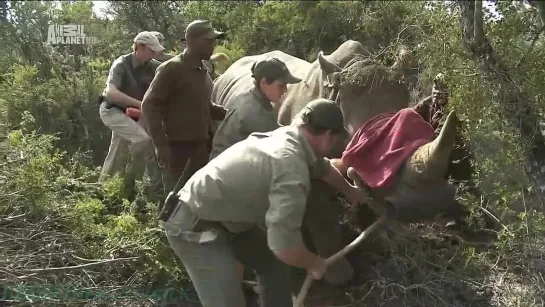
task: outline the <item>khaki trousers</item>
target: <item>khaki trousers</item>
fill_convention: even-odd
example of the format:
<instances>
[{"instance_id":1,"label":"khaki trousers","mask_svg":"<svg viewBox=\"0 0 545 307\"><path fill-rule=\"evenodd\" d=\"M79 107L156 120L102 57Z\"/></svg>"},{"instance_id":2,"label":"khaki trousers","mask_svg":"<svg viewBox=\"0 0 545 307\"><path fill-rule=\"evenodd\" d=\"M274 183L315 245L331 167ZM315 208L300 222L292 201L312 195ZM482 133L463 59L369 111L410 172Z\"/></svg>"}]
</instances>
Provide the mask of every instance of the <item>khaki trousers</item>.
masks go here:
<instances>
[{"instance_id":1,"label":"khaki trousers","mask_svg":"<svg viewBox=\"0 0 545 307\"><path fill-rule=\"evenodd\" d=\"M162 196L160 171L156 162L152 142L147 132L143 121L136 122L125 114L122 110L114 107L107 109L104 101L100 106L99 112L101 120L108 128L112 130L112 135L110 147L102 168L100 180L104 180L108 175L109 177L121 169L122 165L125 160L125 153L127 146L132 159L131 163L127 166L125 177L126 184L133 186L135 180L143 179L146 168L151 181L151 193L155 196Z\"/></svg>"}]
</instances>

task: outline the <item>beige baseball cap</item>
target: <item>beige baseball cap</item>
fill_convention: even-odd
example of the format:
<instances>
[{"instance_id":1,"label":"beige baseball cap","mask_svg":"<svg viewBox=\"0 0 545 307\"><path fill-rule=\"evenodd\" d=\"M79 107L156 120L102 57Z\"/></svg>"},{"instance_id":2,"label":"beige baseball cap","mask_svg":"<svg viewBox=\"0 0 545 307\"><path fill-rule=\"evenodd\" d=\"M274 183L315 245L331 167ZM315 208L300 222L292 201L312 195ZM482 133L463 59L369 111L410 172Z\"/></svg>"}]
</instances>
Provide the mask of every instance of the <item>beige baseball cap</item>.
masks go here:
<instances>
[{"instance_id":1,"label":"beige baseball cap","mask_svg":"<svg viewBox=\"0 0 545 307\"><path fill-rule=\"evenodd\" d=\"M139 43L147 45L152 51L157 52L165 50L165 49L160 43L158 39L152 32L148 31L144 31L137 34L133 41L135 43Z\"/></svg>"},{"instance_id":2,"label":"beige baseball cap","mask_svg":"<svg viewBox=\"0 0 545 307\"><path fill-rule=\"evenodd\" d=\"M155 36L156 36L160 43L163 42L164 42L164 38L163 34L157 31L151 31L151 33Z\"/></svg>"}]
</instances>

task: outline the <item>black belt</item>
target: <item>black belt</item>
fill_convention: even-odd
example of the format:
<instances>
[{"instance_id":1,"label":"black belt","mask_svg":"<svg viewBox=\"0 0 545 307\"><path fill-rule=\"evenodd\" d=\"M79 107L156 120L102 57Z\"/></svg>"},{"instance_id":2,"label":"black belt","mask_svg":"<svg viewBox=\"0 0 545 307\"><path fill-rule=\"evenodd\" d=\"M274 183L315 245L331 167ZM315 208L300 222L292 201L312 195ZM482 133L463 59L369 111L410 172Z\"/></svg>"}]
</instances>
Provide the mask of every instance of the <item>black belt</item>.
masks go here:
<instances>
[{"instance_id":1,"label":"black belt","mask_svg":"<svg viewBox=\"0 0 545 307\"><path fill-rule=\"evenodd\" d=\"M105 107L106 109L117 108L124 112L126 111L126 107L123 107L112 103L108 101L104 101L105 103Z\"/></svg>"},{"instance_id":2,"label":"black belt","mask_svg":"<svg viewBox=\"0 0 545 307\"><path fill-rule=\"evenodd\" d=\"M114 104L107 100L105 98L103 95L100 95L98 99L98 104L100 105L103 103L105 103L105 109L111 109L112 107L117 108L124 112L124 114L127 108L127 107L122 106Z\"/></svg>"},{"instance_id":3,"label":"black belt","mask_svg":"<svg viewBox=\"0 0 545 307\"><path fill-rule=\"evenodd\" d=\"M193 232L205 232L211 230L215 230L222 231L227 233L231 233L221 222L217 221L212 221L203 219L199 217L194 213L192 211L188 205L182 201L178 200L176 211L181 210L185 213L189 213L193 216L194 220L189 230Z\"/></svg>"}]
</instances>

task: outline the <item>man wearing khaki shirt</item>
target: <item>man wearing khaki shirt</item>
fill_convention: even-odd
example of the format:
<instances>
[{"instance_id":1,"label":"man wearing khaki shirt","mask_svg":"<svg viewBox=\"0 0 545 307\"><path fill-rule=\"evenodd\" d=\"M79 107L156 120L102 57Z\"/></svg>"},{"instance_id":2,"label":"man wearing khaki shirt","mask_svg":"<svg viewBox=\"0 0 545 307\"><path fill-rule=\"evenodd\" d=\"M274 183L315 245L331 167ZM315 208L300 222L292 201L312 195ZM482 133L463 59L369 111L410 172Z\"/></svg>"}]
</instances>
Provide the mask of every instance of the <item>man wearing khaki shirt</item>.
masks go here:
<instances>
[{"instance_id":1,"label":"man wearing khaki shirt","mask_svg":"<svg viewBox=\"0 0 545 307\"><path fill-rule=\"evenodd\" d=\"M111 144L102 169L101 180L114 174L123 147L130 143L130 151L133 159L125 179L126 188L131 190L129 196L134 196L134 181L144 174L144 167L145 163L152 179L152 194L160 193L160 174L157 187L155 165L152 151L148 152L151 144L151 140L146 131L144 121L140 118L131 118L128 111L140 109L142 99L155 74L156 69L160 63L152 58L165 49L150 31L142 31L133 40L133 52L119 57L113 63L110 69L105 88L101 96L99 111L102 122L112 130Z\"/></svg>"},{"instance_id":2,"label":"man wearing khaki shirt","mask_svg":"<svg viewBox=\"0 0 545 307\"><path fill-rule=\"evenodd\" d=\"M305 269L316 279L320 279L327 269L324 259L308 251L303 242L301 228L312 178L319 178L329 183L348 197L352 203L358 203L366 197L359 189L349 184L334 166L324 157L344 143L347 136L341 110L334 102L326 99L319 99L310 103L298 115L293 125L280 128L268 133L253 133L246 139L228 148L197 172L193 176L178 193L179 203L169 220L163 224L171 246L184 265L204 307L236 307L245 306L242 288L236 277L236 262L240 261L244 266L256 271L259 282L261 307L292 306L291 289L288 265Z\"/></svg>"}]
</instances>

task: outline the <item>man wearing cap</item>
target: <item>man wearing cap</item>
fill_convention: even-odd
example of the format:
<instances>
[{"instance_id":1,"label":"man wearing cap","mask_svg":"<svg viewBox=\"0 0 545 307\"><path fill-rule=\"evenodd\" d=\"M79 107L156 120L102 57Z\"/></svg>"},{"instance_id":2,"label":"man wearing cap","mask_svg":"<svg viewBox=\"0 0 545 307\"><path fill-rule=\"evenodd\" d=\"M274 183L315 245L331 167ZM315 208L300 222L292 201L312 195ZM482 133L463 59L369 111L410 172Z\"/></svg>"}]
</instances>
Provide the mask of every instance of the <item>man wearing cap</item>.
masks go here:
<instances>
[{"instance_id":1,"label":"man wearing cap","mask_svg":"<svg viewBox=\"0 0 545 307\"><path fill-rule=\"evenodd\" d=\"M155 74L155 70L160 63L152 58L165 49L150 31L142 31L133 40L133 52L119 57L113 63L110 69L105 88L101 96L99 110L101 119L106 126L112 130L112 137L110 147L102 169L101 179L108 175L112 175L115 170L115 160L119 158L118 153L125 144L122 140L130 142L130 150L133 160L129 165L130 169L126 178L126 184L133 188L135 179L143 175L144 170L143 166L146 165L151 177L157 172L153 172L154 162L153 155L148 153L151 141L146 131L144 123L139 116L141 101ZM159 187L156 186L157 182L152 182L154 189L160 188L160 175L159 177Z\"/></svg>"},{"instance_id":2,"label":"man wearing cap","mask_svg":"<svg viewBox=\"0 0 545 307\"><path fill-rule=\"evenodd\" d=\"M143 115L146 121L160 167L164 170L163 175L165 190L171 191L182 174L187 160L191 158L189 174L192 174L208 162L208 147L209 131L212 120L222 120L227 112L224 108L211 102L212 80L203 65L203 60L209 60L213 52L216 39L223 38L224 33L215 30L209 22L204 20L195 20L188 25L185 31L187 46L182 53L158 66L157 73L143 99Z\"/></svg>"},{"instance_id":3,"label":"man wearing cap","mask_svg":"<svg viewBox=\"0 0 545 307\"><path fill-rule=\"evenodd\" d=\"M301 79L292 75L285 64L285 63L276 58L270 58L254 63L252 68L252 72L254 79L254 88L247 92L237 96L226 103L225 107L229 110L225 118L218 128L213 139L213 145L210 159L214 158L226 149L234 144L247 138L251 133L258 132L268 132L279 128L278 119L278 111L281 105L280 100L287 90L287 85L298 83Z\"/></svg>"},{"instance_id":4,"label":"man wearing cap","mask_svg":"<svg viewBox=\"0 0 545 307\"><path fill-rule=\"evenodd\" d=\"M165 53L164 49L162 52L158 53L155 57L156 60L160 62L164 62L174 57L175 55ZM155 36L156 36L160 44L164 46L164 38L163 34L157 31L152 31L151 33Z\"/></svg>"},{"instance_id":5,"label":"man wearing cap","mask_svg":"<svg viewBox=\"0 0 545 307\"><path fill-rule=\"evenodd\" d=\"M316 279L320 279L327 269L323 258L308 251L303 242L300 228L305 211L307 194L310 189L311 178L320 178L335 187L349 198L352 204L356 204L365 199L365 195L357 188L348 183L335 167L324 157L344 145L348 134L344 127L343 115L339 107L329 99L318 99L309 103L297 116L293 124L267 133L253 133L246 139L231 146L194 174L178 193L179 203L173 214L163 225L171 246L184 265L204 307L232 307L245 306L241 284L236 282L236 261L257 272L260 290L260 307L292 306L289 266L305 269Z\"/></svg>"},{"instance_id":6,"label":"man wearing cap","mask_svg":"<svg viewBox=\"0 0 545 307\"><path fill-rule=\"evenodd\" d=\"M285 63L275 58L270 58L255 63L252 68L252 72L254 79L254 88L247 92L235 97L226 103L227 113L224 120L220 124L213 138L210 160L214 158L234 144L247 138L251 133L258 132L269 132L279 128L277 117L280 106L280 100L287 90L287 84L295 84L302 80L292 75L285 64ZM239 279L242 279L243 272L243 268L239 263Z\"/></svg>"}]
</instances>

